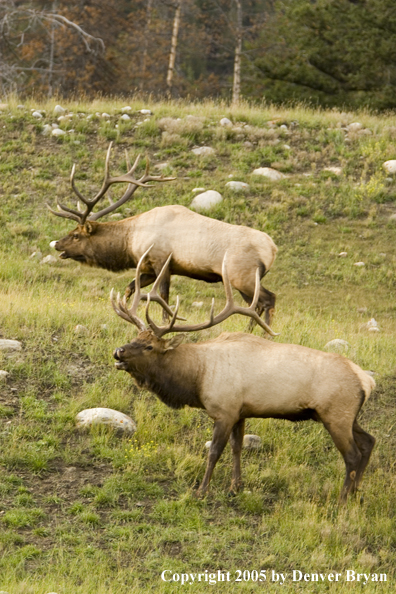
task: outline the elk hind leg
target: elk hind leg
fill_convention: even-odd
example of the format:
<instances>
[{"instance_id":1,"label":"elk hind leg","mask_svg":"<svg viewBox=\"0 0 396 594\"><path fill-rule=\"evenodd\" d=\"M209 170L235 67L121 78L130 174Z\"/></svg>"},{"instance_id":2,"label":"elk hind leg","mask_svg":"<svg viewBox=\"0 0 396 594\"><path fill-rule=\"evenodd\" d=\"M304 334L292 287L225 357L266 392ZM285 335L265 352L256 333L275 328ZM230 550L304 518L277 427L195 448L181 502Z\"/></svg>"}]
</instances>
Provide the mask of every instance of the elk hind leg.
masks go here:
<instances>
[{"instance_id":1,"label":"elk hind leg","mask_svg":"<svg viewBox=\"0 0 396 594\"><path fill-rule=\"evenodd\" d=\"M198 489L197 494L198 496L202 496L207 492L214 468L224 449L229 439L233 423L229 424L221 420L216 420L214 424L214 428L212 440L208 455L206 470L201 484Z\"/></svg>"},{"instance_id":2,"label":"elk hind leg","mask_svg":"<svg viewBox=\"0 0 396 594\"><path fill-rule=\"evenodd\" d=\"M232 480L230 489L230 493L235 493L239 491L242 485L241 476L241 454L244 434L245 426L245 419L241 419L233 426L230 437L230 442L232 450L233 456L233 461Z\"/></svg>"},{"instance_id":3,"label":"elk hind leg","mask_svg":"<svg viewBox=\"0 0 396 594\"><path fill-rule=\"evenodd\" d=\"M356 479L356 489L361 481L362 476L369 461L373 448L375 444L375 438L365 431L360 427L355 419L353 426L353 433L354 439L362 455L360 463L357 470Z\"/></svg>"},{"instance_id":4,"label":"elk hind leg","mask_svg":"<svg viewBox=\"0 0 396 594\"><path fill-rule=\"evenodd\" d=\"M343 486L340 495L340 502L345 503L349 493L355 492L357 480L358 470L361 463L362 454L355 441L353 432L351 427L345 424L338 423L337 425L324 422L324 424L331 436L335 445L340 452L344 459L346 470L346 474Z\"/></svg>"}]
</instances>

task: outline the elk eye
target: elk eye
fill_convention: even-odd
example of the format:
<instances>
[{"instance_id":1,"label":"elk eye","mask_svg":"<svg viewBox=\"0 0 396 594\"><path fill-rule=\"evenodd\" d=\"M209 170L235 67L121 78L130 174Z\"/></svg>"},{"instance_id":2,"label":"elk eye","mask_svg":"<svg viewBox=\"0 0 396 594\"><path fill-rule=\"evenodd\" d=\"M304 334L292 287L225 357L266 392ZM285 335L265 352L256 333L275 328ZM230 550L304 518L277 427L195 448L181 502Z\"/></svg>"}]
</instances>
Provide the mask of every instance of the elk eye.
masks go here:
<instances>
[{"instance_id":1,"label":"elk eye","mask_svg":"<svg viewBox=\"0 0 396 594\"><path fill-rule=\"evenodd\" d=\"M153 350L153 346L149 345L147 346L146 346L144 350Z\"/></svg>"},{"instance_id":2,"label":"elk eye","mask_svg":"<svg viewBox=\"0 0 396 594\"><path fill-rule=\"evenodd\" d=\"M73 236L74 239L78 239L79 236L76 232Z\"/></svg>"}]
</instances>

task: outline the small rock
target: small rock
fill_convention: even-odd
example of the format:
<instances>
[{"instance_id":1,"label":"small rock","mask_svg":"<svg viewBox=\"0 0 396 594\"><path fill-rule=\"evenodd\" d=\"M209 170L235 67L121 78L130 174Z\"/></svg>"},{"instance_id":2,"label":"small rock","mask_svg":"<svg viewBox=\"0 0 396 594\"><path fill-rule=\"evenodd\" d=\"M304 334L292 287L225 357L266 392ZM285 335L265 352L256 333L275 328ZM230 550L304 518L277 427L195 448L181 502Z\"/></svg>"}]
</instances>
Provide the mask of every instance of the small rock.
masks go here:
<instances>
[{"instance_id":1,"label":"small rock","mask_svg":"<svg viewBox=\"0 0 396 594\"><path fill-rule=\"evenodd\" d=\"M107 324L102 324L101 323L100 328L103 332L107 332L108 331L108 327Z\"/></svg>"},{"instance_id":2,"label":"small rock","mask_svg":"<svg viewBox=\"0 0 396 594\"><path fill-rule=\"evenodd\" d=\"M53 264L58 262L57 258L55 256L51 255L48 255L42 259L40 263L41 264Z\"/></svg>"},{"instance_id":3,"label":"small rock","mask_svg":"<svg viewBox=\"0 0 396 594\"><path fill-rule=\"evenodd\" d=\"M88 335L89 333L89 332L88 328L80 324L77 324L74 329L74 333L78 335Z\"/></svg>"},{"instance_id":4,"label":"small rock","mask_svg":"<svg viewBox=\"0 0 396 594\"><path fill-rule=\"evenodd\" d=\"M209 450L211 446L212 441L207 441L205 444L205 449Z\"/></svg>"},{"instance_id":5,"label":"small rock","mask_svg":"<svg viewBox=\"0 0 396 594\"><path fill-rule=\"evenodd\" d=\"M192 191L194 193L201 192L205 192L205 188L201 187L196 187L198 188L193 188Z\"/></svg>"},{"instance_id":6,"label":"small rock","mask_svg":"<svg viewBox=\"0 0 396 594\"><path fill-rule=\"evenodd\" d=\"M361 123L357 122L352 122L354 123L349 124L346 128L348 132L357 132L363 128L363 126Z\"/></svg>"},{"instance_id":7,"label":"small rock","mask_svg":"<svg viewBox=\"0 0 396 594\"><path fill-rule=\"evenodd\" d=\"M45 124L42 131L42 134L46 136L51 134L52 130L52 126L49 124Z\"/></svg>"},{"instance_id":8,"label":"small rock","mask_svg":"<svg viewBox=\"0 0 396 594\"><path fill-rule=\"evenodd\" d=\"M378 322L374 319L376 318L372 318L366 323L361 325L360 327L360 331L365 330L376 332L379 332L380 330L378 326Z\"/></svg>"},{"instance_id":9,"label":"small rock","mask_svg":"<svg viewBox=\"0 0 396 594\"><path fill-rule=\"evenodd\" d=\"M88 430L94 426L106 426L111 428L118 433L123 433L134 434L137 428L135 422L128 416L123 413L107 408L93 408L84 410L77 414L76 419L76 425L79 430Z\"/></svg>"},{"instance_id":10,"label":"small rock","mask_svg":"<svg viewBox=\"0 0 396 594\"><path fill-rule=\"evenodd\" d=\"M204 146L203 147L199 147L192 149L193 154L197 155L198 156L205 156L214 155L216 151L212 147Z\"/></svg>"},{"instance_id":11,"label":"small rock","mask_svg":"<svg viewBox=\"0 0 396 594\"><path fill-rule=\"evenodd\" d=\"M53 129L59 129L59 125L55 123L52 123L51 126Z\"/></svg>"},{"instance_id":12,"label":"small rock","mask_svg":"<svg viewBox=\"0 0 396 594\"><path fill-rule=\"evenodd\" d=\"M65 131L59 128L54 128L52 131L52 136L59 137L65 135L66 133Z\"/></svg>"},{"instance_id":13,"label":"small rock","mask_svg":"<svg viewBox=\"0 0 396 594\"><path fill-rule=\"evenodd\" d=\"M147 109L141 109L139 112L140 114L145 115L152 115L152 114L151 110Z\"/></svg>"},{"instance_id":14,"label":"small rock","mask_svg":"<svg viewBox=\"0 0 396 594\"><path fill-rule=\"evenodd\" d=\"M201 194L196 195L191 204L191 207L200 210L206 210L211 208L217 204L221 203L223 199L220 193L213 190L209 190Z\"/></svg>"},{"instance_id":15,"label":"small rock","mask_svg":"<svg viewBox=\"0 0 396 594\"><path fill-rule=\"evenodd\" d=\"M19 351L22 350L22 344L18 341L16 340L0 339L0 350L15 350Z\"/></svg>"},{"instance_id":16,"label":"small rock","mask_svg":"<svg viewBox=\"0 0 396 594\"><path fill-rule=\"evenodd\" d=\"M121 219L123 215L120 213L115 213L109 216L111 217L109 218L114 219Z\"/></svg>"},{"instance_id":17,"label":"small rock","mask_svg":"<svg viewBox=\"0 0 396 594\"><path fill-rule=\"evenodd\" d=\"M367 331L372 332L380 332L380 329L377 327L372 327L367 329L369 330Z\"/></svg>"},{"instance_id":18,"label":"small rock","mask_svg":"<svg viewBox=\"0 0 396 594\"><path fill-rule=\"evenodd\" d=\"M126 106L122 108L121 111L124 114L132 111L132 108L130 106Z\"/></svg>"},{"instance_id":19,"label":"small rock","mask_svg":"<svg viewBox=\"0 0 396 594\"><path fill-rule=\"evenodd\" d=\"M126 121L127 121L131 120L130 116L128 114L124 113L121 117L120 119Z\"/></svg>"},{"instance_id":20,"label":"small rock","mask_svg":"<svg viewBox=\"0 0 396 594\"><path fill-rule=\"evenodd\" d=\"M272 168L265 167L261 167L261 168L256 169L253 171L253 175L257 175L264 176L272 180L273 181L277 181L282 179L286 177L284 174Z\"/></svg>"},{"instance_id":21,"label":"small rock","mask_svg":"<svg viewBox=\"0 0 396 594\"><path fill-rule=\"evenodd\" d=\"M346 341L342 339L334 339L330 341L324 346L324 349L339 353L345 350L349 350L350 348L350 344Z\"/></svg>"},{"instance_id":22,"label":"small rock","mask_svg":"<svg viewBox=\"0 0 396 594\"><path fill-rule=\"evenodd\" d=\"M18 107L16 108L21 109L25 109L25 106L21 104L20 104L16 106Z\"/></svg>"},{"instance_id":23,"label":"small rock","mask_svg":"<svg viewBox=\"0 0 396 594\"><path fill-rule=\"evenodd\" d=\"M160 171L161 171L169 167L170 166L169 162L162 162L164 163L160 163L154 166L158 169Z\"/></svg>"},{"instance_id":24,"label":"small rock","mask_svg":"<svg viewBox=\"0 0 396 594\"><path fill-rule=\"evenodd\" d=\"M287 131L288 129L287 125L283 124L280 126L280 130L282 130Z\"/></svg>"},{"instance_id":25,"label":"small rock","mask_svg":"<svg viewBox=\"0 0 396 594\"><path fill-rule=\"evenodd\" d=\"M242 191L248 191L250 188L248 184L243 182L237 181L230 181L225 184L225 185L232 190L237 192Z\"/></svg>"},{"instance_id":26,"label":"small rock","mask_svg":"<svg viewBox=\"0 0 396 594\"><path fill-rule=\"evenodd\" d=\"M259 436L251 434L245 434L243 440L243 448L247 450L256 450L260 448L262 444L261 442L261 438Z\"/></svg>"},{"instance_id":27,"label":"small rock","mask_svg":"<svg viewBox=\"0 0 396 594\"><path fill-rule=\"evenodd\" d=\"M354 266L360 267L364 267L365 265L365 263L363 262L358 262L354 263Z\"/></svg>"},{"instance_id":28,"label":"small rock","mask_svg":"<svg viewBox=\"0 0 396 594\"><path fill-rule=\"evenodd\" d=\"M201 308L203 306L203 302L201 301L197 302L199 301L193 301L191 305L196 308Z\"/></svg>"},{"instance_id":29,"label":"small rock","mask_svg":"<svg viewBox=\"0 0 396 594\"><path fill-rule=\"evenodd\" d=\"M254 148L254 147L253 143L249 141L245 141L243 144L244 147L248 149Z\"/></svg>"},{"instance_id":30,"label":"small rock","mask_svg":"<svg viewBox=\"0 0 396 594\"><path fill-rule=\"evenodd\" d=\"M342 172L342 168L340 167L331 166L323 169L323 171L327 171L339 176Z\"/></svg>"},{"instance_id":31,"label":"small rock","mask_svg":"<svg viewBox=\"0 0 396 594\"><path fill-rule=\"evenodd\" d=\"M341 252L337 255L340 257L347 257L347 252Z\"/></svg>"},{"instance_id":32,"label":"small rock","mask_svg":"<svg viewBox=\"0 0 396 594\"><path fill-rule=\"evenodd\" d=\"M389 220L396 220L396 213L395 213L391 215L390 214Z\"/></svg>"},{"instance_id":33,"label":"small rock","mask_svg":"<svg viewBox=\"0 0 396 594\"><path fill-rule=\"evenodd\" d=\"M290 150L291 148L289 145L285 144L284 143L283 148L286 150Z\"/></svg>"},{"instance_id":34,"label":"small rock","mask_svg":"<svg viewBox=\"0 0 396 594\"><path fill-rule=\"evenodd\" d=\"M10 373L4 370L0 370L0 382L4 382L3 383L7 381L8 376L9 378Z\"/></svg>"},{"instance_id":35,"label":"small rock","mask_svg":"<svg viewBox=\"0 0 396 594\"><path fill-rule=\"evenodd\" d=\"M357 310L357 312L363 314L367 313L368 309L367 307L359 307Z\"/></svg>"},{"instance_id":36,"label":"small rock","mask_svg":"<svg viewBox=\"0 0 396 594\"><path fill-rule=\"evenodd\" d=\"M383 163L383 167L387 173L391 174L395 174L396 172L396 160L389 160Z\"/></svg>"},{"instance_id":37,"label":"small rock","mask_svg":"<svg viewBox=\"0 0 396 594\"><path fill-rule=\"evenodd\" d=\"M105 112L104 111L101 115L101 117L105 118L109 118L111 117L110 114L109 114Z\"/></svg>"},{"instance_id":38,"label":"small rock","mask_svg":"<svg viewBox=\"0 0 396 594\"><path fill-rule=\"evenodd\" d=\"M40 261L42 258L43 257L41 252L39 251L35 251L30 255L30 259L34 259Z\"/></svg>"},{"instance_id":39,"label":"small rock","mask_svg":"<svg viewBox=\"0 0 396 594\"><path fill-rule=\"evenodd\" d=\"M68 116L62 115L57 118L58 122L66 121L70 118L66 117Z\"/></svg>"},{"instance_id":40,"label":"small rock","mask_svg":"<svg viewBox=\"0 0 396 594\"><path fill-rule=\"evenodd\" d=\"M60 105L56 105L54 109L54 114L55 116L59 116L64 114L66 110L61 106Z\"/></svg>"},{"instance_id":41,"label":"small rock","mask_svg":"<svg viewBox=\"0 0 396 594\"><path fill-rule=\"evenodd\" d=\"M226 127L231 127L233 126L232 121L225 117L220 120L220 125Z\"/></svg>"},{"instance_id":42,"label":"small rock","mask_svg":"<svg viewBox=\"0 0 396 594\"><path fill-rule=\"evenodd\" d=\"M33 117L37 119L41 119L43 117L41 113L38 111L33 111L32 114Z\"/></svg>"}]
</instances>

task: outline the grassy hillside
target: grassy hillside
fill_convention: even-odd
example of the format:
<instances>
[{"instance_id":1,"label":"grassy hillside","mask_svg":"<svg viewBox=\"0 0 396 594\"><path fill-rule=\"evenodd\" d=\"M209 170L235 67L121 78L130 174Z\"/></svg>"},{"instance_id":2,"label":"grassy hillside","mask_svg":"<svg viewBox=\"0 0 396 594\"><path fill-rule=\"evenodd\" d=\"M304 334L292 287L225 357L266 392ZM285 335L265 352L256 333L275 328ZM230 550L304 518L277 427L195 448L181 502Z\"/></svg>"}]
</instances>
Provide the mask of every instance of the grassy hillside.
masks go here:
<instances>
[{"instance_id":1,"label":"grassy hillside","mask_svg":"<svg viewBox=\"0 0 396 594\"><path fill-rule=\"evenodd\" d=\"M356 586L356 582L345 583L346 570L387 575L387 582L368 582L365 592L393 592L396 566L395 412L396 256L396 185L381 167L385 160L396 158L396 117L243 106L237 109L220 104L144 103L131 100L130 121L120 120L121 108L129 103L117 100L64 104L75 116L57 123L68 133L60 139L42 134L45 124L55 123L54 102L26 102L22 109L13 98L0 114L0 242L0 337L22 341L22 351L0 353L0 368L10 374L0 386L0 589L13 594L68 594L207 591L208 583L185 585L160 580L164 569L179 573L230 571L232 581L211 586L215 592L251 592L260 587L253 574L235 583L236 571L288 573L282 592L340 592ZM278 295L273 328L282 334L275 340L320 348L336 337L349 342L348 356L364 369L373 371L378 386L360 416L362 426L376 437L377 443L358 496L339 509L337 500L344 476L344 462L321 424L263 420L248 420L247 431L262 436L262 450L243 454L244 491L233 499L226 496L231 476L231 454L228 446L215 470L210 494L202 502L193 496L195 482L202 478L212 423L201 410L169 410L156 397L137 388L127 374L115 371L111 352L134 336L136 331L113 313L108 298L111 287L123 291L134 273L115 274L60 260L50 266L40 260L53 252L48 244L73 228L73 223L50 215L44 203L75 203L68 181L73 162L77 164L76 182L83 193L91 197L100 186L108 141L114 140L111 172L125 172L125 148L133 158L139 152L150 157L152 173L158 164L168 163L163 173L178 176L175 182L136 192L134 200L120 210L125 217L165 204L190 205L195 186L221 191L225 201L209 213L214 218L267 231L279 246L278 258L263 284ZM139 427L132 441L99 430L86 435L75 432L74 417L82 409L97 406L114 408L131 415ZM225 297L221 286L174 278L170 297L182 296L182 311L191 322L206 319L213 295L219 309ZM292 582L292 571L342 573L341 583ZM217 336L223 330L245 330L248 322L235 317L188 340ZM277 183L251 174L254 168L272 166L287 175ZM224 187L231 175L251 188L241 195ZM215 148L215 156L197 158L190 149L203 144ZM369 332L362 327L374 316L381 332ZM231 129L219 125L224 115L236 124ZM361 122L364 132L345 129L352 122ZM46 110L39 121L30 114L33 108ZM87 327L86 334L75 334L77 323ZM150 118L137 112L144 107L153 110ZM192 306L193 301L204 301L201 310Z\"/></svg>"}]
</instances>

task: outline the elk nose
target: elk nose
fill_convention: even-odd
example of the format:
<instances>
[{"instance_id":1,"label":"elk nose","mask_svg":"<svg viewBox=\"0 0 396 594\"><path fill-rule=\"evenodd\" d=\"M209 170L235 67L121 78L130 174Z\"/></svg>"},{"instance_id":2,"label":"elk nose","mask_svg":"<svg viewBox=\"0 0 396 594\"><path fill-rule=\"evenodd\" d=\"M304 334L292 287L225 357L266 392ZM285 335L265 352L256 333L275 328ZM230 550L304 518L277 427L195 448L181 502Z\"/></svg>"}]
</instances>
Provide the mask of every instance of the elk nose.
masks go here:
<instances>
[{"instance_id":1,"label":"elk nose","mask_svg":"<svg viewBox=\"0 0 396 594\"><path fill-rule=\"evenodd\" d=\"M122 348L118 348L114 350L113 356L116 360L120 360L120 356L119 355L124 352L124 349Z\"/></svg>"}]
</instances>

